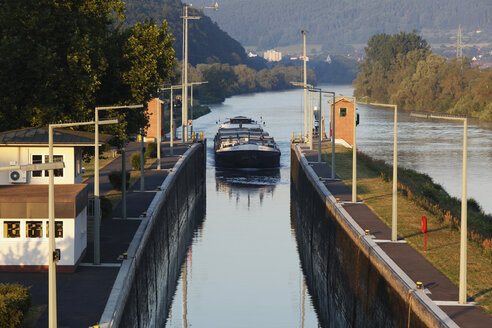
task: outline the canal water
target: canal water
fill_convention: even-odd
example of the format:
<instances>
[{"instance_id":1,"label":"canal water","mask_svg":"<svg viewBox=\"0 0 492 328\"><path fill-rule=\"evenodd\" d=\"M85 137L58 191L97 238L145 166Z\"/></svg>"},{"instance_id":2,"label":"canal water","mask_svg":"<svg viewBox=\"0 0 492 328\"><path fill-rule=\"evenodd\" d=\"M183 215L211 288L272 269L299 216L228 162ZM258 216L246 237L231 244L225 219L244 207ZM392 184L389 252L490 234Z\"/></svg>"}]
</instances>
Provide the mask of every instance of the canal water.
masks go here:
<instances>
[{"instance_id":1,"label":"canal water","mask_svg":"<svg viewBox=\"0 0 492 328\"><path fill-rule=\"evenodd\" d=\"M291 225L290 210L290 140L292 131L297 131L301 117L299 91L254 94L229 98L221 105L213 106L211 113L194 121L194 130L204 132L208 141L206 195L206 213L204 222L195 234L182 270L167 322L166 327L318 327L318 320L304 278L298 254L295 233ZM282 152L280 169L275 170L223 171L214 169L213 138L218 128L218 122L237 115L244 115L265 122L265 129L277 142Z\"/></svg>"},{"instance_id":2,"label":"canal water","mask_svg":"<svg viewBox=\"0 0 492 328\"><path fill-rule=\"evenodd\" d=\"M195 234L182 270L166 327L318 327L316 312L305 284L290 215L290 139L293 132L301 132L303 123L302 90L290 90L237 96L227 99L223 104L211 106L212 112L194 121L194 131L203 131L208 140L206 196L207 200L205 222ZM454 197L461 197L462 138L463 134L462 123L409 117L408 113L398 112L398 161L400 165L428 174ZM280 169L271 171L249 171L231 172L216 170L214 166L213 141L219 122L236 115L242 115L265 121L265 129L276 139L282 152ZM469 121L468 138L468 196L476 199L486 212L492 212L492 125ZM374 157L392 163L393 139L393 110L379 109L359 104L360 124L357 130L358 149ZM321 88L341 94L352 95L353 89L349 86L326 85Z\"/></svg>"}]
</instances>

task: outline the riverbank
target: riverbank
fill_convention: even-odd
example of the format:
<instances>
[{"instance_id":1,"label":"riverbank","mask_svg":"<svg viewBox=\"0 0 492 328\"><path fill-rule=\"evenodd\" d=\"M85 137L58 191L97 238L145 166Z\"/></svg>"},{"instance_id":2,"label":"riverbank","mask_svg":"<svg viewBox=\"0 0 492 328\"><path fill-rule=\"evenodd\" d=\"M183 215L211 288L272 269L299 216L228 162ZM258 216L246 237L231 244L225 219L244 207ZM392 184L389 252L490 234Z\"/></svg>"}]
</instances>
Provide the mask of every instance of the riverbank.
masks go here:
<instances>
[{"instance_id":1,"label":"riverbank","mask_svg":"<svg viewBox=\"0 0 492 328\"><path fill-rule=\"evenodd\" d=\"M434 183L429 176L407 169L399 168L398 179L398 233L411 245L455 284L459 284L459 247L460 243L459 224L459 202L456 198L449 196L442 187ZM489 274L484 276L483 272L492 272L492 245L490 234L492 227L492 218L480 211L479 205L475 202L469 201L468 213L469 223L468 266L468 292L488 313L492 315L492 293L490 289L492 278ZM382 161L377 161L366 155L359 153L357 165L358 169L357 177L358 197L370 207L387 225L391 226L392 202L391 197L392 192L391 167ZM349 188L352 184L352 151L341 147L336 147L336 173ZM426 216L428 221L428 240L427 250L424 249L424 236L421 232L421 216ZM327 147L324 150L326 162L331 163L331 147Z\"/></svg>"}]
</instances>

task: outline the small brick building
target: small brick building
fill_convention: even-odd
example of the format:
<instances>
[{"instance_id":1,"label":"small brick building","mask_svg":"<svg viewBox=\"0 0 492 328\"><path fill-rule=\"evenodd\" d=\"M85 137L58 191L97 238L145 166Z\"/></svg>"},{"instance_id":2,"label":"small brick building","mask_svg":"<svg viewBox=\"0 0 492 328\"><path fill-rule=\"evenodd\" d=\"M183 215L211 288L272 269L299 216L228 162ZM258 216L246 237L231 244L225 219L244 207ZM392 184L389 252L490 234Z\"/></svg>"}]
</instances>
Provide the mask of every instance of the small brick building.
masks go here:
<instances>
[{"instance_id":1,"label":"small brick building","mask_svg":"<svg viewBox=\"0 0 492 328\"><path fill-rule=\"evenodd\" d=\"M148 103L149 122L149 126L146 132L146 141L150 139L150 141L156 141L158 134L158 114L160 110L161 130L161 138L164 138L164 105L161 100L157 98L152 98Z\"/></svg>"},{"instance_id":2,"label":"small brick building","mask_svg":"<svg viewBox=\"0 0 492 328\"><path fill-rule=\"evenodd\" d=\"M342 96L340 97L336 97L335 101L335 142L351 147L353 146L353 134L354 124L355 106L354 102L347 98ZM332 115L332 111L330 110L330 119ZM330 125L330 136L332 135ZM333 103L330 102L330 109Z\"/></svg>"}]
</instances>

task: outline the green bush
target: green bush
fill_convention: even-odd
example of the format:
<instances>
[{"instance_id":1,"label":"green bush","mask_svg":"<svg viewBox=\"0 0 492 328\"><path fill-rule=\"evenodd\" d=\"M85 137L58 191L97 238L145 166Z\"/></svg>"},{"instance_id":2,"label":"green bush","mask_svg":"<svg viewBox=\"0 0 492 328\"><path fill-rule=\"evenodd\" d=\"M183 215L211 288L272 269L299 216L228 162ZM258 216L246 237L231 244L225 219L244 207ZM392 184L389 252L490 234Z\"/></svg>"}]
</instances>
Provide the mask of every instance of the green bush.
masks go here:
<instances>
[{"instance_id":1,"label":"green bush","mask_svg":"<svg viewBox=\"0 0 492 328\"><path fill-rule=\"evenodd\" d=\"M106 197L105 196L101 196L100 199L101 217L103 220L106 219L111 219L112 217L112 212L113 210L111 201Z\"/></svg>"},{"instance_id":2,"label":"green bush","mask_svg":"<svg viewBox=\"0 0 492 328\"><path fill-rule=\"evenodd\" d=\"M145 157L148 158L156 158L157 156L157 143L153 142L152 142L148 144L147 144L145 152Z\"/></svg>"},{"instance_id":3,"label":"green bush","mask_svg":"<svg viewBox=\"0 0 492 328\"><path fill-rule=\"evenodd\" d=\"M121 170L119 171L112 171L109 175L109 180L113 187L115 189L119 191L123 190L122 189L122 172ZM126 172L126 189L127 191L129 187L130 173L131 172Z\"/></svg>"},{"instance_id":4,"label":"green bush","mask_svg":"<svg viewBox=\"0 0 492 328\"><path fill-rule=\"evenodd\" d=\"M133 168L138 171L141 167L141 154L140 152L136 152L132 154L130 158L130 161Z\"/></svg>"},{"instance_id":5,"label":"green bush","mask_svg":"<svg viewBox=\"0 0 492 328\"><path fill-rule=\"evenodd\" d=\"M21 327L21 323L31 304L31 297L28 288L22 286L18 284L0 284L0 327Z\"/></svg>"}]
</instances>

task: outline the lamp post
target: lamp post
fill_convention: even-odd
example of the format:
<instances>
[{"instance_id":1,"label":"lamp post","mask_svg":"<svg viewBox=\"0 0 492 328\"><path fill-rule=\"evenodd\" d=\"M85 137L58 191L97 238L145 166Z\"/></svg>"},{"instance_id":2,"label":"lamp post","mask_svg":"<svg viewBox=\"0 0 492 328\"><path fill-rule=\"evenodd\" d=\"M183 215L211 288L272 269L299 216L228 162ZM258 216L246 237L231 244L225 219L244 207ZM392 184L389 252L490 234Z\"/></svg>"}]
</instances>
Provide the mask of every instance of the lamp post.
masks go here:
<instances>
[{"instance_id":1,"label":"lamp post","mask_svg":"<svg viewBox=\"0 0 492 328\"><path fill-rule=\"evenodd\" d=\"M49 233L48 231L49 239L48 264L49 294L49 327L53 328L57 327L56 291L56 267L57 258L55 254L56 247L55 246L55 210L54 187L54 170L49 168L49 192L48 201L49 223ZM72 123L50 124L49 127L49 163L53 163L53 132L54 128L58 128L87 125L98 124L95 121L91 122L80 122ZM116 120L108 120L98 123L101 124L114 124L119 122Z\"/></svg>"},{"instance_id":2,"label":"lamp post","mask_svg":"<svg viewBox=\"0 0 492 328\"><path fill-rule=\"evenodd\" d=\"M199 85L206 84L209 82L207 81L204 81L200 82L192 82L189 84L191 87L191 103L190 101L191 109L191 119L193 122L194 117L193 112L193 85ZM191 125L190 132L191 133L193 133L193 125Z\"/></svg>"},{"instance_id":3,"label":"lamp post","mask_svg":"<svg viewBox=\"0 0 492 328\"><path fill-rule=\"evenodd\" d=\"M49 137L51 142L49 163L35 164L20 165L5 167L1 167L0 171L20 170L27 171L49 170L50 177L49 180L49 226L49 248L48 255L49 277L49 327L52 328L57 326L56 302L56 272L55 267L56 263L55 254L54 225L54 188L53 169L61 169L65 167L64 162L53 162L52 143L52 133ZM50 134L52 131L50 128Z\"/></svg>"},{"instance_id":4,"label":"lamp post","mask_svg":"<svg viewBox=\"0 0 492 328\"><path fill-rule=\"evenodd\" d=\"M354 103L353 120L353 150L352 157L353 161L352 174L352 203L356 203L357 201L357 152L356 137L357 115L357 111L356 113L357 108L356 97L348 96L343 96L343 98L347 98L352 99Z\"/></svg>"},{"instance_id":5,"label":"lamp post","mask_svg":"<svg viewBox=\"0 0 492 328\"><path fill-rule=\"evenodd\" d=\"M335 92L324 92L330 94L331 94L332 99L332 103L331 128L331 136L332 146L331 165L331 179L335 181L335 105L336 99Z\"/></svg>"},{"instance_id":6,"label":"lamp post","mask_svg":"<svg viewBox=\"0 0 492 328\"><path fill-rule=\"evenodd\" d=\"M397 241L397 120L398 122L397 115L397 105L389 104L370 103L369 105L383 107L389 107L394 108L394 127L393 150L393 175L392 196L392 241L395 242Z\"/></svg>"},{"instance_id":7,"label":"lamp post","mask_svg":"<svg viewBox=\"0 0 492 328\"><path fill-rule=\"evenodd\" d=\"M313 88L313 85L301 82L297 82L291 81L290 84L294 86L297 86L303 88L306 94L304 97L305 102L304 103L304 114L305 112L304 119L304 141L306 142L308 134L308 126L307 107L308 109L307 102L308 100L307 91L309 88Z\"/></svg>"},{"instance_id":8,"label":"lamp post","mask_svg":"<svg viewBox=\"0 0 492 328\"><path fill-rule=\"evenodd\" d=\"M194 6L191 4L184 6L184 16L180 17L184 20L184 31L183 35L184 41L184 62L183 73L182 90L183 94L182 109L182 132L183 130L182 141L183 143L188 141L187 125L188 115L188 88L187 90L188 82L188 19L200 19L202 16L189 16L188 13L189 9L211 9L218 10L218 3L216 2L214 6Z\"/></svg>"},{"instance_id":9,"label":"lamp post","mask_svg":"<svg viewBox=\"0 0 492 328\"><path fill-rule=\"evenodd\" d=\"M392 197L392 241L397 242L397 121L398 123L397 114L397 105L390 104L386 104L370 103L370 105L384 107L389 107L394 108L394 127L393 150L393 174Z\"/></svg>"},{"instance_id":10,"label":"lamp post","mask_svg":"<svg viewBox=\"0 0 492 328\"><path fill-rule=\"evenodd\" d=\"M170 156L174 155L173 147L174 139L174 131L173 110L174 105L173 98L173 90L174 90L182 88L182 85L174 85L169 87L163 88L158 89L162 91L170 90ZM160 161L160 157L158 160Z\"/></svg>"},{"instance_id":11,"label":"lamp post","mask_svg":"<svg viewBox=\"0 0 492 328\"><path fill-rule=\"evenodd\" d=\"M161 151L160 147L161 143L161 137L162 139L161 132L162 126L161 111L163 102L159 99L157 99L157 118L158 124L157 129L158 129L156 141L157 141L157 170L161 170Z\"/></svg>"},{"instance_id":12,"label":"lamp post","mask_svg":"<svg viewBox=\"0 0 492 328\"><path fill-rule=\"evenodd\" d=\"M335 98L335 92L328 91L324 91L320 88L315 88L311 87L308 91L315 92L319 92L319 102L318 119L320 120L321 113L321 109L322 95L323 93L332 95L333 99L333 116L334 118ZM335 179L335 156L334 139L332 143L333 144L332 149L332 179ZM321 139L319 136L318 141L318 161L321 162ZM311 143L312 145L312 141L311 139ZM334 131L333 134L334 136Z\"/></svg>"},{"instance_id":13,"label":"lamp post","mask_svg":"<svg viewBox=\"0 0 492 328\"><path fill-rule=\"evenodd\" d=\"M459 297L458 304L467 304L467 118L465 117L431 114L424 114L426 118L432 118L448 120L461 121L463 122L463 143L462 166L462 186L461 209L460 250L460 264L459 287ZM419 113L418 116L411 112L411 116L415 116L422 117L423 115Z\"/></svg>"},{"instance_id":14,"label":"lamp post","mask_svg":"<svg viewBox=\"0 0 492 328\"><path fill-rule=\"evenodd\" d=\"M139 105L117 106L95 107L95 141L94 145L95 149L94 178L94 264L99 265L100 263L100 225L101 217L100 213L99 182L99 125L103 125L104 122L108 122L110 121L99 122L99 111L109 110L124 109L134 109L143 108L143 105ZM117 120L110 120L114 123L104 123L109 124L117 123ZM127 174L124 171L123 174Z\"/></svg>"},{"instance_id":15,"label":"lamp post","mask_svg":"<svg viewBox=\"0 0 492 328\"><path fill-rule=\"evenodd\" d=\"M301 32L303 36L303 85L302 85L304 89L304 133L305 139L307 136L307 90L308 86L307 81L307 66L306 45L306 35L307 31L305 30L301 30Z\"/></svg>"}]
</instances>

